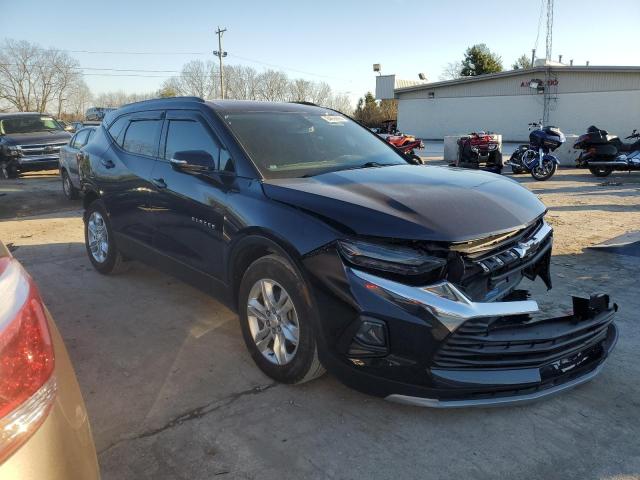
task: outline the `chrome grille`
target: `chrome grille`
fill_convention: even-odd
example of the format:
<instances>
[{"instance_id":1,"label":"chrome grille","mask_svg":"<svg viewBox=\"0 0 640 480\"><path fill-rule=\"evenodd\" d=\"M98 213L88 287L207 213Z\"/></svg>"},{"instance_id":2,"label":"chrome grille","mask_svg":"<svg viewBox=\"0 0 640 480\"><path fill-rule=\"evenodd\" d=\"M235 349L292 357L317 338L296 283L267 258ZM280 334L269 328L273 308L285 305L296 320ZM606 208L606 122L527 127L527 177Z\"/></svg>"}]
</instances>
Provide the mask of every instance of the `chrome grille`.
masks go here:
<instances>
[{"instance_id":1,"label":"chrome grille","mask_svg":"<svg viewBox=\"0 0 640 480\"><path fill-rule=\"evenodd\" d=\"M61 148L68 143L65 142L59 143L40 144L22 145L18 146L22 160L42 160L59 158Z\"/></svg>"}]
</instances>

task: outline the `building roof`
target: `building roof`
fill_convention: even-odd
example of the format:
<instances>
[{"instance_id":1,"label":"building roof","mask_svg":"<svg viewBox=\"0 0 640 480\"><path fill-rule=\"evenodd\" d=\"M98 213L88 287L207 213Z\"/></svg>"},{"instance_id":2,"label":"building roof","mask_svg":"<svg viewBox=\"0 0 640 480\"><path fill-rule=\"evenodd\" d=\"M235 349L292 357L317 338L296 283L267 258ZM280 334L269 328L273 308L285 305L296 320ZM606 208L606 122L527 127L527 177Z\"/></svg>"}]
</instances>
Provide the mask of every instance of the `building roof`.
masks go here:
<instances>
[{"instance_id":1,"label":"building roof","mask_svg":"<svg viewBox=\"0 0 640 480\"><path fill-rule=\"evenodd\" d=\"M514 76L537 73L543 74L548 71L555 72L569 72L592 73L598 72L613 73L636 73L640 74L640 66L566 66L542 66L525 69L510 70L496 73L476 76L466 77L450 80L428 83L394 89L395 93L401 93L424 90L429 90L441 87L469 83L473 83Z\"/></svg>"}]
</instances>

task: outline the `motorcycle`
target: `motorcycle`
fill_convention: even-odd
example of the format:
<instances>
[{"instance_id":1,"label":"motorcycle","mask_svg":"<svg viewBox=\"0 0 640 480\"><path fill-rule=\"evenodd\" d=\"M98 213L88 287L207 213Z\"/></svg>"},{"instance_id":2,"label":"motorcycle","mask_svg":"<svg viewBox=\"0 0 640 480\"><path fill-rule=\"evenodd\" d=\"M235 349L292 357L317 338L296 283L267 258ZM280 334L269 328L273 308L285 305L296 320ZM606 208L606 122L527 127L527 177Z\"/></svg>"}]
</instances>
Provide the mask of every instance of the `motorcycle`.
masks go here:
<instances>
[{"instance_id":1,"label":"motorcycle","mask_svg":"<svg viewBox=\"0 0 640 480\"><path fill-rule=\"evenodd\" d=\"M510 165L514 174L518 174L528 172L535 180L542 181L550 179L555 173L559 164L558 158L550 154L566 141L565 135L561 132L559 128L552 126L544 126L541 121L536 123L529 123L529 144L525 145L520 145L506 164Z\"/></svg>"},{"instance_id":2,"label":"motorcycle","mask_svg":"<svg viewBox=\"0 0 640 480\"><path fill-rule=\"evenodd\" d=\"M503 164L502 152L500 150L496 135L490 133L480 132L473 132L468 135L460 138L457 142L459 147L457 159L453 166L464 168L481 169L500 174L502 172Z\"/></svg>"},{"instance_id":3,"label":"motorcycle","mask_svg":"<svg viewBox=\"0 0 640 480\"><path fill-rule=\"evenodd\" d=\"M622 142L618 136L610 134L605 130L592 126L588 128L587 133L580 136L574 145L575 149L584 150L576 160L576 167L587 167L592 174L598 177L605 177L609 175L615 170L627 171L640 170L640 133L635 128L630 136L626 136L625 140L639 139L631 143Z\"/></svg>"},{"instance_id":4,"label":"motorcycle","mask_svg":"<svg viewBox=\"0 0 640 480\"><path fill-rule=\"evenodd\" d=\"M407 157L412 162L410 163L424 164L424 162L414 151L418 149L424 149L424 142L414 137L414 136L397 133L398 134L386 136L385 140L392 145Z\"/></svg>"}]
</instances>

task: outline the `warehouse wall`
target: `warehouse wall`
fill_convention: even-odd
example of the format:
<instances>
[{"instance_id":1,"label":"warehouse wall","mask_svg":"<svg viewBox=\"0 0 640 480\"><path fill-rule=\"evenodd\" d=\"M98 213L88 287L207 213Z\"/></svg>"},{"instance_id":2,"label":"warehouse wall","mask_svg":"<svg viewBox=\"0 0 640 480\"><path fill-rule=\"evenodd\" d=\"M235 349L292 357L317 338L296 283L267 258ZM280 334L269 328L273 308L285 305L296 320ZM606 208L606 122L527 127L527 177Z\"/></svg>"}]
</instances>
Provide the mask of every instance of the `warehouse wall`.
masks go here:
<instances>
[{"instance_id":1,"label":"warehouse wall","mask_svg":"<svg viewBox=\"0 0 640 480\"><path fill-rule=\"evenodd\" d=\"M550 111L550 123L559 126L564 133L571 133L580 134L585 133L588 126L595 125L621 137L629 135L634 128L640 130L640 90L632 91L597 92L587 93L559 94L556 108Z\"/></svg>"},{"instance_id":2,"label":"warehouse wall","mask_svg":"<svg viewBox=\"0 0 640 480\"><path fill-rule=\"evenodd\" d=\"M405 99L403 94L398 101L398 127L400 131L413 134L421 138L440 139L447 135L456 135L480 130L491 131L503 134L503 141L525 141L528 136L528 123L542 118L543 110L543 95L526 95L421 99ZM640 90L626 91L580 93L569 93L559 94L550 111L550 123L559 127L566 134L580 134L585 132L587 127L593 124L621 136L626 136L635 128L640 129Z\"/></svg>"},{"instance_id":3,"label":"warehouse wall","mask_svg":"<svg viewBox=\"0 0 640 480\"><path fill-rule=\"evenodd\" d=\"M398 105L398 127L400 131L429 139L441 139L447 135L463 134L481 130L503 134L503 141L522 141L528 138L528 123L539 120L543 111L542 95L519 95L515 96L475 97L404 100L401 96Z\"/></svg>"}]
</instances>

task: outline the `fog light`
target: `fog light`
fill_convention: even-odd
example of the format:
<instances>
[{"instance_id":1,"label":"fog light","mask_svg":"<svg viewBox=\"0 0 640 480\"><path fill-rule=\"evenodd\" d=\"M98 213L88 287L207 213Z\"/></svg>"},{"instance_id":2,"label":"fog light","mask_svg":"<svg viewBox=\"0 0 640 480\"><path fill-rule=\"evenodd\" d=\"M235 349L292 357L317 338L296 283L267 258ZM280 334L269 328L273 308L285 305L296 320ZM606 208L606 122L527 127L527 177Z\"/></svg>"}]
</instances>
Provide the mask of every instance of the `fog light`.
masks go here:
<instances>
[{"instance_id":1,"label":"fog light","mask_svg":"<svg viewBox=\"0 0 640 480\"><path fill-rule=\"evenodd\" d=\"M363 321L355 336L358 341L365 345L380 347L384 347L387 343L386 336L386 329L385 324L381 321L367 319Z\"/></svg>"}]
</instances>

